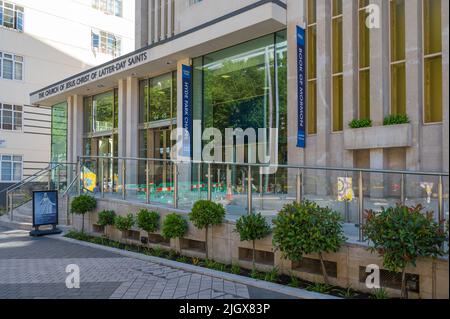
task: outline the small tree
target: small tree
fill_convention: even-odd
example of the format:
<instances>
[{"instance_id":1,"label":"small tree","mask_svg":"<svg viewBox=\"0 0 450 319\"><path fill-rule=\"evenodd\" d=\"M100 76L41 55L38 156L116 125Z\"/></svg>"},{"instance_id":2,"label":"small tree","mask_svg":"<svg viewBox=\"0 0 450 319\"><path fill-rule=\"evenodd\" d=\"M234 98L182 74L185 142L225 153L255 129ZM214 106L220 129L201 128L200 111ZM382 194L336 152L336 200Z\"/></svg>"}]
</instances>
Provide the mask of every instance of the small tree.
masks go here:
<instances>
[{"instance_id":1,"label":"small tree","mask_svg":"<svg viewBox=\"0 0 450 319\"><path fill-rule=\"evenodd\" d=\"M208 250L208 228L222 223L225 216L225 211L224 207L220 204L215 203L211 201L204 200L200 200L195 203L189 216L190 219L194 225L196 227L201 230L205 229L206 258L208 259L209 255Z\"/></svg>"},{"instance_id":2,"label":"small tree","mask_svg":"<svg viewBox=\"0 0 450 319\"><path fill-rule=\"evenodd\" d=\"M153 233L157 231L159 227L159 223L160 217L159 213L153 211L151 212L145 209L138 211L137 219L137 223L138 227L142 229L148 233L148 236L150 236L150 233ZM150 237L149 240L150 242Z\"/></svg>"},{"instance_id":3,"label":"small tree","mask_svg":"<svg viewBox=\"0 0 450 319\"><path fill-rule=\"evenodd\" d=\"M171 239L180 238L184 236L187 231L188 227L187 221L180 215L176 214L177 213L174 213L167 215L164 220L162 226L162 233L163 237L167 239Z\"/></svg>"},{"instance_id":4,"label":"small tree","mask_svg":"<svg viewBox=\"0 0 450 319\"><path fill-rule=\"evenodd\" d=\"M401 297L407 298L406 276L406 267L411 264L416 267L416 262L419 257L431 257L436 258L445 254L445 252L442 247L446 239L446 235L441 225L433 221L433 213L422 214L423 207L419 205L416 207L407 207L402 205L398 205L387 209L383 208L381 212L367 211L367 219L366 223L363 227L365 238L369 240L371 245L370 250L378 252L383 259L383 263L384 267L393 272L401 271L402 275Z\"/></svg>"},{"instance_id":5,"label":"small tree","mask_svg":"<svg viewBox=\"0 0 450 319\"><path fill-rule=\"evenodd\" d=\"M79 196L74 198L71 204L71 212L78 215L82 215L82 233L84 233L84 218L85 214L92 211L96 209L97 203L95 198L88 195L81 195Z\"/></svg>"},{"instance_id":6,"label":"small tree","mask_svg":"<svg viewBox=\"0 0 450 319\"><path fill-rule=\"evenodd\" d=\"M236 231L239 233L241 241L252 241L252 264L254 270L255 268L255 241L262 239L271 233L271 229L266 220L260 213L257 214L253 214L245 215L239 218L236 223Z\"/></svg>"},{"instance_id":7,"label":"small tree","mask_svg":"<svg viewBox=\"0 0 450 319\"><path fill-rule=\"evenodd\" d=\"M273 243L276 249L279 249L282 253L283 257L297 262L301 260L304 255L315 253L319 255L324 280L327 285L329 282L327 273L323 258L323 253L337 252L345 241L341 223L341 216L337 213L328 208L324 208L320 207L315 203L305 200L300 204L296 203L285 205L278 215L273 221L274 227Z\"/></svg>"},{"instance_id":8,"label":"small tree","mask_svg":"<svg viewBox=\"0 0 450 319\"><path fill-rule=\"evenodd\" d=\"M123 234L131 229L135 224L135 220L133 214L129 214L126 216L119 216L119 215L115 217L115 221L114 222L117 229L122 232L122 237L123 235ZM126 240L128 239L128 236L127 235Z\"/></svg>"},{"instance_id":9,"label":"small tree","mask_svg":"<svg viewBox=\"0 0 450 319\"><path fill-rule=\"evenodd\" d=\"M113 226L115 222L115 219L116 215L114 211L106 210L104 210L98 214L98 225L103 226L105 231L105 236L108 237L108 233L107 230L108 226Z\"/></svg>"}]
</instances>

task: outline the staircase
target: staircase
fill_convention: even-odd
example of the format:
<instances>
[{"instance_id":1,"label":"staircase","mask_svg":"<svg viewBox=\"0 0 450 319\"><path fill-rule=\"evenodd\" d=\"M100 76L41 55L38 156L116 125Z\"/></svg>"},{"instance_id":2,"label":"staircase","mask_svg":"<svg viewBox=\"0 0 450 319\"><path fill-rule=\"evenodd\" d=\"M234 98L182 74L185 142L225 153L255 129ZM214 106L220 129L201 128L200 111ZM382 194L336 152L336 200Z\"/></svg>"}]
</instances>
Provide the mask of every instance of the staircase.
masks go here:
<instances>
[{"instance_id":1,"label":"staircase","mask_svg":"<svg viewBox=\"0 0 450 319\"><path fill-rule=\"evenodd\" d=\"M58 199L59 215L59 225L65 225L68 223L67 216L67 203L70 195L65 189L67 186L67 178L61 180L58 176L57 183L53 180L55 171L61 172L62 166L68 175L69 169L67 164L58 164L56 165L49 165L49 167L22 181L10 187L6 190L7 202L6 213L0 216L0 226L13 229L28 230L32 230L33 220L33 208L32 197L33 191L39 191L53 189L60 190ZM75 164L70 164L71 175L76 168ZM72 185L77 183L70 183Z\"/></svg>"}]
</instances>

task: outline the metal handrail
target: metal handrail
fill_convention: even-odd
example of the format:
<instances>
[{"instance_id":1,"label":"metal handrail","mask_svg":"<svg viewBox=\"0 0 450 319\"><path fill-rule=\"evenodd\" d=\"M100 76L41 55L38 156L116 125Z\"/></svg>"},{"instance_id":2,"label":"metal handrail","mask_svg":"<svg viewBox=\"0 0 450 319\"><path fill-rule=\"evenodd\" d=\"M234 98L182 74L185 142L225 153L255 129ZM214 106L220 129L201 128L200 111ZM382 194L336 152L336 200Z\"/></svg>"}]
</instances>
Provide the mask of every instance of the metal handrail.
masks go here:
<instances>
[{"instance_id":1,"label":"metal handrail","mask_svg":"<svg viewBox=\"0 0 450 319\"><path fill-rule=\"evenodd\" d=\"M66 197L70 189L74 186L75 182L79 179L81 174L79 173L77 173L75 177L70 183L63 194L62 195L63 198Z\"/></svg>"},{"instance_id":2,"label":"metal handrail","mask_svg":"<svg viewBox=\"0 0 450 319\"><path fill-rule=\"evenodd\" d=\"M353 172L357 173L361 172L366 173L400 174L411 175L434 176L449 176L449 172L426 172L418 171L396 170L373 169L365 168L349 168L337 167L315 166L284 164L259 164L249 163L227 162L201 161L191 160L179 160L161 159L149 158L127 157L92 156L80 156L80 159L98 159L121 160L148 161L152 161L181 164L204 164L219 165L242 166L250 167L269 168L303 169L308 170L342 171L347 172Z\"/></svg>"}]
</instances>

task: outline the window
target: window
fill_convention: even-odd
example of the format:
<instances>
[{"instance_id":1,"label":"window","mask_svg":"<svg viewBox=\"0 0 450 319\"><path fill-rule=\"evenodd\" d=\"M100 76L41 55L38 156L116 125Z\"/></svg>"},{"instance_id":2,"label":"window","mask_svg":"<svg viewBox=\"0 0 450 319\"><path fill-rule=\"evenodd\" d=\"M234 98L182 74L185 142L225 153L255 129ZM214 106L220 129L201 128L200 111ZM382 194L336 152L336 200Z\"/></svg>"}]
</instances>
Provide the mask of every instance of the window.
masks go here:
<instances>
[{"instance_id":1,"label":"window","mask_svg":"<svg viewBox=\"0 0 450 319\"><path fill-rule=\"evenodd\" d=\"M371 116L370 111L370 29L366 25L366 21L370 13L366 10L370 0L359 0L358 16L359 18L358 24L359 28L359 111L358 113L359 119L370 119Z\"/></svg>"},{"instance_id":2,"label":"window","mask_svg":"<svg viewBox=\"0 0 450 319\"><path fill-rule=\"evenodd\" d=\"M405 0L390 0L390 52L391 74L391 90L390 94L391 98L391 104L390 108L391 115L406 115L406 70L405 66L406 64L405 57L406 59L405 42Z\"/></svg>"},{"instance_id":3,"label":"window","mask_svg":"<svg viewBox=\"0 0 450 319\"><path fill-rule=\"evenodd\" d=\"M24 8L8 2L0 1L0 26L8 28L17 30L23 33L24 19Z\"/></svg>"},{"instance_id":4,"label":"window","mask_svg":"<svg viewBox=\"0 0 450 319\"><path fill-rule=\"evenodd\" d=\"M67 103L63 102L52 107L51 119L52 123L51 128L52 132L51 137L51 162L67 162Z\"/></svg>"},{"instance_id":5,"label":"window","mask_svg":"<svg viewBox=\"0 0 450 319\"><path fill-rule=\"evenodd\" d=\"M110 55L114 57L117 57L121 55L121 38L113 34L103 31L92 31L92 48L94 52L98 52Z\"/></svg>"},{"instance_id":6,"label":"window","mask_svg":"<svg viewBox=\"0 0 450 319\"><path fill-rule=\"evenodd\" d=\"M308 0L307 7L308 22L307 31L307 83L307 129L308 134L317 134L317 58L316 54L317 46L317 33L316 4L316 0Z\"/></svg>"},{"instance_id":7,"label":"window","mask_svg":"<svg viewBox=\"0 0 450 319\"><path fill-rule=\"evenodd\" d=\"M90 133L109 132L116 128L118 122L115 118L117 114L117 104L115 100L117 99L117 94L113 91L109 91L104 93L89 97L84 98L84 133Z\"/></svg>"},{"instance_id":8,"label":"window","mask_svg":"<svg viewBox=\"0 0 450 319\"><path fill-rule=\"evenodd\" d=\"M23 64L24 60L23 57L8 53L0 52L0 79L13 80L23 80Z\"/></svg>"},{"instance_id":9,"label":"window","mask_svg":"<svg viewBox=\"0 0 450 319\"><path fill-rule=\"evenodd\" d=\"M343 20L342 9L342 0L333 0L332 5L332 89L332 126L333 132L338 132L343 130L343 33L342 24Z\"/></svg>"},{"instance_id":10,"label":"window","mask_svg":"<svg viewBox=\"0 0 450 319\"><path fill-rule=\"evenodd\" d=\"M442 122L443 118L442 99L442 48L441 5L441 0L423 0L423 25L424 29L423 33L424 51L424 123L437 123Z\"/></svg>"},{"instance_id":11,"label":"window","mask_svg":"<svg viewBox=\"0 0 450 319\"><path fill-rule=\"evenodd\" d=\"M5 104L0 103L0 130L18 131L22 130L22 115L23 107L19 105Z\"/></svg>"},{"instance_id":12,"label":"window","mask_svg":"<svg viewBox=\"0 0 450 319\"><path fill-rule=\"evenodd\" d=\"M176 104L176 95L177 97L176 88L176 72L166 74L147 80L142 80L140 84L140 123L145 123L166 120L176 118L177 107Z\"/></svg>"},{"instance_id":13,"label":"window","mask_svg":"<svg viewBox=\"0 0 450 319\"><path fill-rule=\"evenodd\" d=\"M105 13L106 14L114 15L118 17L122 17L123 13L122 0L93 0L92 3L92 7Z\"/></svg>"},{"instance_id":14,"label":"window","mask_svg":"<svg viewBox=\"0 0 450 319\"><path fill-rule=\"evenodd\" d=\"M0 182L17 182L22 180L22 171L23 161L22 156L8 155L0 155Z\"/></svg>"},{"instance_id":15,"label":"window","mask_svg":"<svg viewBox=\"0 0 450 319\"><path fill-rule=\"evenodd\" d=\"M189 0L189 5L194 5L200 2L202 2L202 0Z\"/></svg>"}]
</instances>

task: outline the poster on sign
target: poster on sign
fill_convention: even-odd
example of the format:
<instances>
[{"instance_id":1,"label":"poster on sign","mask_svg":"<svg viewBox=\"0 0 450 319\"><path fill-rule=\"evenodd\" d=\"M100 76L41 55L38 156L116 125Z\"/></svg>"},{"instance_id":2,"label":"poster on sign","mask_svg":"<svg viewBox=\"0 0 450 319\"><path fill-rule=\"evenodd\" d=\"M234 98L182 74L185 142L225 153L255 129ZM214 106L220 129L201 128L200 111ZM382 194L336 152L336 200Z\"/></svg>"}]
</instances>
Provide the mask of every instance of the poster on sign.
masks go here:
<instances>
[{"instance_id":1,"label":"poster on sign","mask_svg":"<svg viewBox=\"0 0 450 319\"><path fill-rule=\"evenodd\" d=\"M48 225L58 225L58 191L34 191L33 194L33 227L36 227Z\"/></svg>"}]
</instances>

